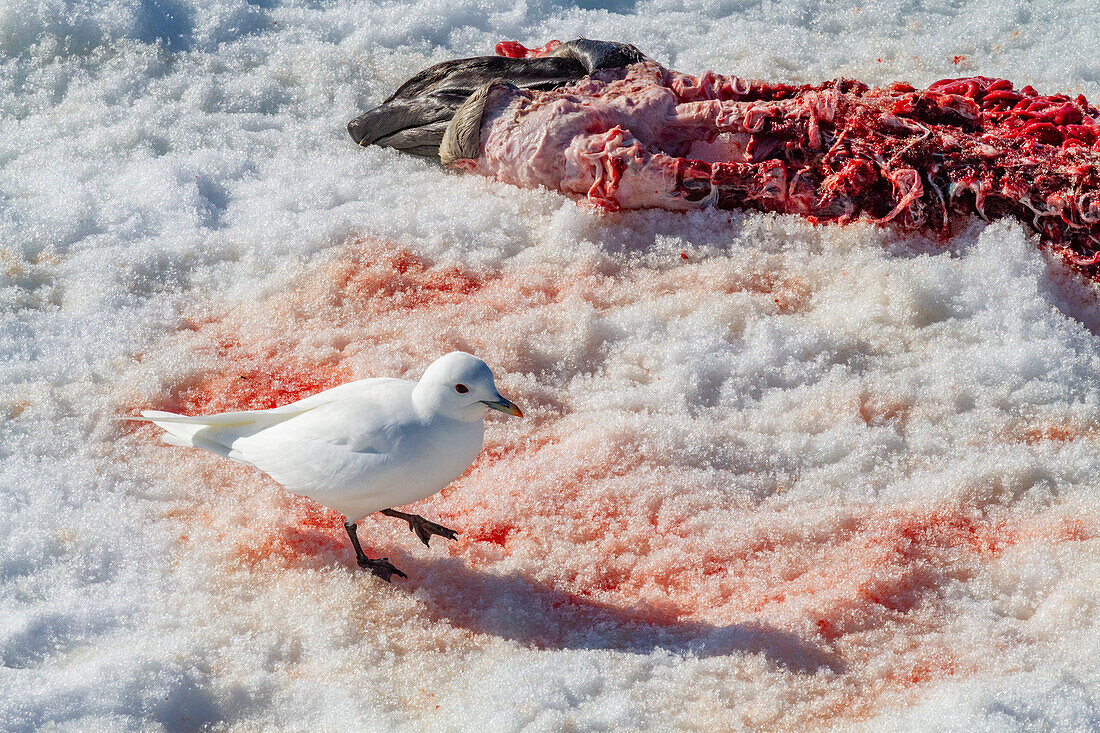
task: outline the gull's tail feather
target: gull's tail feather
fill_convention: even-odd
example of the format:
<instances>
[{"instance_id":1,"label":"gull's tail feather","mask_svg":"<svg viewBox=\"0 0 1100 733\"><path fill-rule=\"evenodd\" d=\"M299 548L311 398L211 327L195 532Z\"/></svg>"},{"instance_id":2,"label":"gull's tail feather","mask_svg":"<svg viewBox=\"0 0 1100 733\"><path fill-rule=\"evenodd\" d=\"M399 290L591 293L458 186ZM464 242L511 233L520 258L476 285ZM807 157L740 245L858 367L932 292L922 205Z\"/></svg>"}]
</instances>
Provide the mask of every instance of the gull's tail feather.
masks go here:
<instances>
[{"instance_id":1,"label":"gull's tail feather","mask_svg":"<svg viewBox=\"0 0 1100 733\"><path fill-rule=\"evenodd\" d=\"M169 412L150 410L143 410L140 416L128 416L121 419L151 422L165 431L162 441L171 445L199 448L247 464L232 449L232 444L238 439L251 435L311 409L307 408L295 411L285 409L232 412L209 415L187 416Z\"/></svg>"},{"instance_id":2,"label":"gull's tail feather","mask_svg":"<svg viewBox=\"0 0 1100 733\"><path fill-rule=\"evenodd\" d=\"M390 384L408 384L402 380L392 379L369 379L346 383L292 403L269 409L231 412L207 415L189 416L164 411L144 410L140 416L127 416L120 419L151 422L165 431L162 440L171 445L200 448L248 465L252 465L231 448L234 442L322 406L340 400L353 397L364 392Z\"/></svg>"}]
</instances>

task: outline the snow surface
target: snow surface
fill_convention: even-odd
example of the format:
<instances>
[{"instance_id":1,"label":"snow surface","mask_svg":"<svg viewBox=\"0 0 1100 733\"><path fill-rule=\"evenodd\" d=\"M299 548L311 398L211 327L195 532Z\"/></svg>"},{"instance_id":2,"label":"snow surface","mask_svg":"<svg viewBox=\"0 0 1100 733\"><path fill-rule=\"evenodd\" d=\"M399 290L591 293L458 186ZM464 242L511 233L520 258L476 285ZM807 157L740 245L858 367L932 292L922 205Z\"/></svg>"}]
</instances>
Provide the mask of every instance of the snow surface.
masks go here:
<instances>
[{"instance_id":1,"label":"snow surface","mask_svg":"<svg viewBox=\"0 0 1100 733\"><path fill-rule=\"evenodd\" d=\"M797 218L715 212L602 214L546 191L524 191L350 142L343 125L420 69L442 59L487 53L503 38L533 45L581 36L631 42L669 67L803 83L845 75L871 83L982 74L1100 98L1099 15L1093 2L581 2L294 2L227 0L6 0L0 7L0 729L96 730L225 728L502 730L629 729L1093 730L1100 726L1100 478L1100 321L1086 291L1054 272L1019 225L974 223L948 243L858 225L814 227ZM460 481L416 510L461 532L460 542L422 547L399 521L365 520L360 535L410 576L390 587L358 569L337 518L248 470L202 453L160 445L153 430L113 419L141 408L205 411L270 406L355 377L416 376L435 356L458 347L482 355L529 418L491 423L484 455Z\"/></svg>"}]
</instances>

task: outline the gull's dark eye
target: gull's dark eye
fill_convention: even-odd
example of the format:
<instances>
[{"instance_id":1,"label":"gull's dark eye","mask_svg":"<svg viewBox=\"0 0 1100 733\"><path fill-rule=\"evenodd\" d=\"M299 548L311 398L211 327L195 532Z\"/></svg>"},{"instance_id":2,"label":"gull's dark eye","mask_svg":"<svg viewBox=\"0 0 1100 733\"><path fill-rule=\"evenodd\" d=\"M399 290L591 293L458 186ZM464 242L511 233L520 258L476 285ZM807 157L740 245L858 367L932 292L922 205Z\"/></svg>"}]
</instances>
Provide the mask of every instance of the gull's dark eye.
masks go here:
<instances>
[{"instance_id":1,"label":"gull's dark eye","mask_svg":"<svg viewBox=\"0 0 1100 733\"><path fill-rule=\"evenodd\" d=\"M459 383L455 385L455 391L461 394L465 394L469 391L468 387L464 384Z\"/></svg>"}]
</instances>

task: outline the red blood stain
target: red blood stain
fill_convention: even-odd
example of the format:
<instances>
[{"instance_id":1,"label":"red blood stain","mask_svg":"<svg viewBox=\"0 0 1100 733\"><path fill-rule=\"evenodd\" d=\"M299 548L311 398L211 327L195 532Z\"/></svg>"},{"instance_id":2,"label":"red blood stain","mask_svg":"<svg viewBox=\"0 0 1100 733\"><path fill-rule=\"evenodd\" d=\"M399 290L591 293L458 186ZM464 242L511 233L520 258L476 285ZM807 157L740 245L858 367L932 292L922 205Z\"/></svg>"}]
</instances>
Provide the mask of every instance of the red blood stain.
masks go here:
<instances>
[{"instance_id":1,"label":"red blood stain","mask_svg":"<svg viewBox=\"0 0 1100 733\"><path fill-rule=\"evenodd\" d=\"M810 521L806 527L783 527L769 511L748 507L739 513L724 504L679 504L695 492L668 480L668 463L592 422L590 431L556 431L557 419L540 420L538 409L525 422L493 437L478 460L451 488L418 505L416 511L458 530L460 541L431 547L432 559L455 555L466 582L489 599L517 595L549 619L546 626L506 630L534 646L554 647L598 628L667 626L705 634L709 625L757 623L780 629L810 627L807 643L826 644L847 661L866 661L860 637L877 629L913 638L919 652L902 654L886 675L886 687L905 688L968 670L950 655L928 656L918 621L943 606L942 590L1015 545L1078 541L1096 536L1096 529L1084 521L1062 522L1014 515L986 516L961 508L855 509L841 517ZM399 249L370 245L351 249L347 257L319 268L293 290L263 303L254 316L245 307L220 319L194 323L188 335L198 353L221 368L204 371L174 390L173 405L192 413L272 407L372 372L373 353L400 351L417 364L456 344L436 335L440 322L457 323L473 351L486 356L504 374L521 370L522 356L501 345L500 318L545 309L544 329L571 301L603 309L634 297L679 296L693 288L710 293L740 292L758 296L762 307L797 310L813 295L809 284L769 273L731 273L712 263L693 263L667 274L644 270L608 275L584 269L535 270L489 275L435 265ZM248 527L235 540L235 555L244 567L290 567L348 559L352 553L338 514L298 497L281 525ZM908 420L909 404L872 394L854 408L869 426ZM336 331L347 344L339 353L301 349L300 339L315 323ZM433 601L439 613L478 632L499 633L475 614L465 618L462 601L443 595ZM504 558L525 568L526 578L505 583L494 574ZM555 407L549 398L507 392L525 407ZM1035 440L1072 440L1070 430L1053 427L1037 432ZM180 521L215 521L186 511ZM867 702L853 705L848 716L870 708Z\"/></svg>"},{"instance_id":2,"label":"red blood stain","mask_svg":"<svg viewBox=\"0 0 1100 733\"><path fill-rule=\"evenodd\" d=\"M819 618L814 621L819 635L827 641L832 642L841 636L841 633L829 618Z\"/></svg>"},{"instance_id":3,"label":"red blood stain","mask_svg":"<svg viewBox=\"0 0 1100 733\"><path fill-rule=\"evenodd\" d=\"M715 264L700 263L669 275L640 269L616 277L579 269L484 275L450 266L442 267L393 246L366 243L349 247L344 257L321 267L292 291L261 307L263 318L234 314L192 325L195 348L224 367L200 374L175 390L174 406L187 413L265 408L289 402L356 377L358 370L343 355L311 358L308 351L295 350L299 336L269 314L290 311L296 315L292 330L308 331L314 321L348 332L351 345L393 334L393 325L377 325L398 309L408 311L400 322L419 339L418 322L430 327L459 314L469 318L463 331L492 334L501 313L547 306L552 314L569 298L604 308L627 292L675 294L687 289L758 294L784 311L800 308L813 293L808 283L766 272L749 273L722 271ZM656 547L662 532L686 532L683 520L658 519L656 509L629 500L629 491L612 491L594 498L591 488L639 473L652 464L641 451L622 450L610 455L561 448L548 431L536 429L509 442L492 443L455 487L423 504L459 527L462 537L455 550L481 545L509 549L517 538L532 539L537 526L525 514L544 523L563 515L572 522L578 539L608 546L618 536L644 547ZM941 578L923 566L947 567L951 561L929 554L965 551L973 555L994 553L1010 539L1003 527L942 513L921 517L879 517L860 523L854 535L835 531L829 541L814 548L822 555L819 569L838 565L844 555L863 554L869 567L896 569L898 577L866 577L849 590L857 602L902 613ZM573 591L583 595L617 595L624 600L653 588L687 613L722 605L754 612L781 605L836 584L812 567L789 580L757 561L784 553L785 538L760 537L741 544L745 557L692 546L683 536L666 538L683 545L698 559L688 568L654 574L608 569L577 576ZM470 486L521 468L542 455L552 471L505 498ZM908 418L908 405L897 400L866 397L857 409L869 426ZM281 535L285 547L322 550L314 528ZM752 575L767 579L750 592L736 578ZM342 545L339 522L333 520L322 533ZM844 634L844 624L822 614L823 627ZM485 336L471 348L499 343L499 339ZM692 589L692 578L708 579L705 590ZM427 344L424 350L441 351L440 345ZM488 554L474 562L493 562Z\"/></svg>"},{"instance_id":4,"label":"red blood stain","mask_svg":"<svg viewBox=\"0 0 1100 733\"><path fill-rule=\"evenodd\" d=\"M662 518L642 499L651 488L645 477L654 465L641 451L622 461L623 448L601 453L572 442L546 440L526 451L499 445L486 455L483 465L450 500L436 504L464 534L454 553L470 571L491 567L508 555L522 564L538 557L537 567L553 567L553 586L563 594L558 605L597 603L602 613L630 609L633 621L642 622L635 611L641 598L653 616L646 623L672 625L691 623L763 623L785 629L802 617L812 624L820 643L829 645L850 662L866 661L865 635L876 630L912 638L915 648L887 667L881 691L920 685L971 669L946 651L925 660L922 624L929 618L942 617L943 590L948 583L969 578L980 566L1020 543L1052 544L1094 535L1085 522L1061 523L1014 516L984 516L964 508L870 509L807 528L795 536L770 526L766 517L753 517L713 537L692 527L692 517ZM551 647L573 634L582 634L592 620L587 612L563 612L544 636L530 631L531 644ZM491 484L493 478L518 474L522 478L506 487ZM481 481L490 481L489 495L477 492Z\"/></svg>"},{"instance_id":5,"label":"red blood stain","mask_svg":"<svg viewBox=\"0 0 1100 733\"><path fill-rule=\"evenodd\" d=\"M958 672L958 662L951 653L946 650L940 650L939 654L932 658L921 658L909 665L905 665L888 673L887 680L894 683L900 687L911 687L942 679Z\"/></svg>"},{"instance_id":6,"label":"red blood stain","mask_svg":"<svg viewBox=\"0 0 1100 733\"><path fill-rule=\"evenodd\" d=\"M955 55L953 58L953 64L958 65L968 59L965 55Z\"/></svg>"},{"instance_id":7,"label":"red blood stain","mask_svg":"<svg viewBox=\"0 0 1100 733\"><path fill-rule=\"evenodd\" d=\"M512 553L555 552L555 543L544 541L543 532L548 525L589 549L582 553L584 569L571 577L566 587L577 596L630 605L638 598L664 598L664 610L676 617L711 616L720 609L736 618L765 616L785 619L798 607L811 615L823 639L829 642L883 623L901 623L918 605L939 602L939 589L1020 542L1052 543L1076 540L1091 533L1085 523L1048 523L1020 518L986 516L964 509L867 510L795 538L765 523L738 528L735 541L708 539L691 528L691 517L662 518L630 491L635 488L644 496L644 475L654 467L642 452L619 449L602 454L589 450L585 462L574 459L586 449L566 441L542 439L524 449L515 445L494 445L462 481L466 486L434 506L465 531L457 551L475 567L496 562L502 555L480 552L476 545L491 545ZM603 552L659 552L674 549L683 562L654 567L636 563L617 568ZM522 475L534 464L533 482L521 480L506 492L496 485L485 495L475 485L498 476ZM892 406L867 418L872 422L895 417L900 407ZM620 490L599 488L617 480L629 481Z\"/></svg>"},{"instance_id":8,"label":"red blood stain","mask_svg":"<svg viewBox=\"0 0 1100 733\"><path fill-rule=\"evenodd\" d=\"M400 310L427 311L443 306L464 303L486 284L485 278L453 267L433 267L405 250L374 246L356 249L354 256L320 269L320 282L309 282L289 302L275 304L291 311L298 320L289 330L285 319L260 317L245 312L218 319L193 319L184 329L194 334L196 353L206 365L211 359L222 368L196 374L192 379L179 385L158 408L190 414L240 410L264 409L292 402L355 378L351 367L330 353L319 357L297 348L302 334L296 330L314 318L324 327L349 319L348 305L356 317L366 319Z\"/></svg>"},{"instance_id":9,"label":"red blood stain","mask_svg":"<svg viewBox=\"0 0 1100 733\"><path fill-rule=\"evenodd\" d=\"M535 58L544 56L550 53L560 46L561 42L557 40L551 40L542 47L532 48L528 48L515 41L503 41L498 43L495 47L495 55L511 58Z\"/></svg>"},{"instance_id":10,"label":"red blood stain","mask_svg":"<svg viewBox=\"0 0 1100 733\"><path fill-rule=\"evenodd\" d=\"M722 291L729 294L745 292L766 297L777 306L780 313L787 314L801 311L807 306L813 293L812 287L803 280L793 277L780 275L768 272L760 272L730 279L725 282Z\"/></svg>"},{"instance_id":11,"label":"red blood stain","mask_svg":"<svg viewBox=\"0 0 1100 733\"><path fill-rule=\"evenodd\" d=\"M343 518L340 514L305 497L295 497L293 505L295 516L293 521L297 527L306 530L338 534L342 532Z\"/></svg>"},{"instance_id":12,"label":"red blood stain","mask_svg":"<svg viewBox=\"0 0 1100 733\"><path fill-rule=\"evenodd\" d=\"M522 442L499 442L487 443L482 451L468 470L468 473L475 473L493 466L501 462L514 461L519 461L551 446L559 442L549 435L539 434L534 436L530 436Z\"/></svg>"},{"instance_id":13,"label":"red blood stain","mask_svg":"<svg viewBox=\"0 0 1100 733\"><path fill-rule=\"evenodd\" d=\"M354 257L331 265L327 271L337 289L339 300L353 299L361 307L369 311L381 308L421 309L448 303L460 303L482 288L488 280L484 277L453 267L435 267L406 250L390 250L376 246L368 246Z\"/></svg>"},{"instance_id":14,"label":"red blood stain","mask_svg":"<svg viewBox=\"0 0 1100 733\"><path fill-rule=\"evenodd\" d=\"M1053 425L1029 429L1022 433L1021 438L1023 442L1032 445L1044 442L1067 442L1075 440L1083 436L1082 431L1074 427Z\"/></svg>"},{"instance_id":15,"label":"red blood stain","mask_svg":"<svg viewBox=\"0 0 1100 733\"><path fill-rule=\"evenodd\" d=\"M859 416L868 426L877 427L893 422L902 428L908 422L911 406L907 401L903 401L886 395L876 394L863 394L860 398L858 409Z\"/></svg>"},{"instance_id":16,"label":"red blood stain","mask_svg":"<svg viewBox=\"0 0 1100 733\"><path fill-rule=\"evenodd\" d=\"M236 557L243 564L250 567L272 562L283 567L297 566L309 558L318 558L326 564L334 559L343 557L352 551L350 543L343 528L343 516L305 497L295 496L290 503L290 515L285 524L276 527L262 526L249 526L242 529L235 543Z\"/></svg>"},{"instance_id":17,"label":"red blood stain","mask_svg":"<svg viewBox=\"0 0 1100 733\"><path fill-rule=\"evenodd\" d=\"M662 524L624 490L621 501L614 500L615 492L601 492L596 488L605 481L642 475L644 459L597 470L579 470L566 463L531 491L496 498L513 508L509 515L522 521L501 521L467 492L461 506L448 506L448 516L480 525L466 536L468 551L475 552L474 543L505 545L516 553L515 537L524 537L534 545L523 545L523 553L544 547L548 555L557 551L553 543L541 543L539 529L547 525L538 514L557 510L556 529L587 550L569 554L570 562L587 566L571 578L567 587L576 596L627 606L645 597L676 618L706 617L791 619L791 615L809 614L824 641L834 642L870 628L909 623L908 615L919 607L936 607L945 583L965 579L978 567L1016 544L1072 542L1096 534L1085 522L1045 522L1034 519L982 516L964 509L869 510L814 530L803 537L751 533L771 531L766 524L739 528L735 535L750 532L748 539L713 541L697 535L682 520L655 531ZM673 552L671 558L684 560L657 567L643 563L616 567L604 551L645 551ZM472 557L471 565L494 562L495 554ZM521 472L523 460L544 463L529 453L515 465Z\"/></svg>"},{"instance_id":18,"label":"red blood stain","mask_svg":"<svg viewBox=\"0 0 1100 733\"><path fill-rule=\"evenodd\" d=\"M480 542L503 546L507 543L508 536L516 530L516 526L501 522L486 522L481 525L467 529L463 536L467 540L471 542Z\"/></svg>"},{"instance_id":19,"label":"red blood stain","mask_svg":"<svg viewBox=\"0 0 1100 733\"><path fill-rule=\"evenodd\" d=\"M255 354L248 347L237 344L230 346L219 346L219 358L225 361L225 371L202 375L176 392L171 410L187 414L203 414L239 410L267 409L296 401L349 380L348 370L337 364L318 363L298 358L282 358L276 353Z\"/></svg>"}]
</instances>

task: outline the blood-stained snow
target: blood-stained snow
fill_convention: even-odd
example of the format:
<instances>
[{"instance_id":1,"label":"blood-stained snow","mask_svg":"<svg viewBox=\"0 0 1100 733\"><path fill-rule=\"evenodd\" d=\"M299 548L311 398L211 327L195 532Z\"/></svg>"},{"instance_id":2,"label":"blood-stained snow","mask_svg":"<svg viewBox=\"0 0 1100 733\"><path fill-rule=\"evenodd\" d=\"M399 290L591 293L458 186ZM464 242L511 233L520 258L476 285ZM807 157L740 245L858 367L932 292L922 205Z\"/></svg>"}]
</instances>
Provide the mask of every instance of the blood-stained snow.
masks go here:
<instances>
[{"instance_id":1,"label":"blood-stained snow","mask_svg":"<svg viewBox=\"0 0 1100 733\"><path fill-rule=\"evenodd\" d=\"M200 728L530 730L1091 730L1100 725L1100 382L1100 315L1088 288L1044 256L1020 224L968 222L950 239L916 237L864 223L814 226L795 216L714 211L605 213L546 190L523 190L346 141L343 123L420 69L447 58L490 53L497 40L589 37L631 42L667 67L809 84L844 75L873 84L979 74L1099 98L1095 12L1086 4L934 6L905 2L879 4L531 3L494 9L481 3L105 3L16 2L0 8L0 683L0 729L141 730ZM154 429L114 419L144 408L200 412L269 407L366 376L415 376L437 356L456 348L484 357L527 418L489 421L485 451L461 479L414 510L459 531L459 541L423 547L400 521L373 516L359 526L369 553L388 556L410 576L389 586L358 569L337 515L215 455L161 445Z\"/></svg>"}]
</instances>

